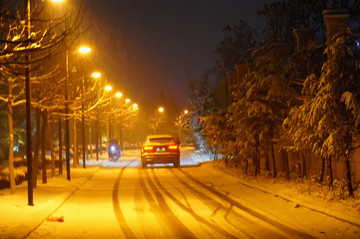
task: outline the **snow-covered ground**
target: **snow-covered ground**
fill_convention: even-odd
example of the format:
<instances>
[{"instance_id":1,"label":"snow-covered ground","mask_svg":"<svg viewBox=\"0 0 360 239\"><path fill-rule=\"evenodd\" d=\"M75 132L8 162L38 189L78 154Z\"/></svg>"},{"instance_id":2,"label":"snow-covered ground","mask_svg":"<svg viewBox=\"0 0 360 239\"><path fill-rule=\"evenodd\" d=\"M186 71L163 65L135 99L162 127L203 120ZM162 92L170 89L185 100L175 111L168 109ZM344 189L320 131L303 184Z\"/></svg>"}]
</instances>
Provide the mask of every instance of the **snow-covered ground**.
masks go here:
<instances>
[{"instance_id":1,"label":"snow-covered ground","mask_svg":"<svg viewBox=\"0 0 360 239\"><path fill-rule=\"evenodd\" d=\"M92 159L87 162L87 168L71 168L71 181L66 180L66 172L54 178L48 178L48 184L42 184L39 179L37 189L34 189L34 206L27 206L27 181L17 186L15 195L10 195L10 190L6 189L0 190L0 238L23 238L45 220L61 220L61 218L51 218L52 214L55 210L93 175L97 172L100 166L108 167L115 166L121 167L126 165L126 160L118 162L112 162L103 157L98 161ZM237 175L238 183L285 199L293 202L296 206L309 208L353 224L360 226L360 202L358 194L354 199L338 200L334 198L331 200L324 200L313 192L306 183L301 184L288 182L280 179L268 179ZM203 154L192 154L190 150L184 150L181 166L185 167L191 164L203 163L201 167L216 167L221 170L227 170L217 164L209 161L209 155ZM123 154L123 157L130 160L140 156L138 151L128 151ZM227 173L235 175L237 170L229 170Z\"/></svg>"}]
</instances>

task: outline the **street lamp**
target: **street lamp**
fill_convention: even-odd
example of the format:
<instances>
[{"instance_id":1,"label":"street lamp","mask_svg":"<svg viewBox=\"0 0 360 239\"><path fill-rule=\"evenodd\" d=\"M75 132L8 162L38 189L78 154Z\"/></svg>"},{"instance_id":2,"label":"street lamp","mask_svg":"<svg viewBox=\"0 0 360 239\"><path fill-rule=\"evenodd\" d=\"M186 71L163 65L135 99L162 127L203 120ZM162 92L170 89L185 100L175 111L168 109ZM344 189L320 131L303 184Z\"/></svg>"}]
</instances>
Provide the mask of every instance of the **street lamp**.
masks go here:
<instances>
[{"instance_id":1,"label":"street lamp","mask_svg":"<svg viewBox=\"0 0 360 239\"><path fill-rule=\"evenodd\" d=\"M26 64L25 69L25 94L26 104L25 102L26 110L26 148L27 168L28 190L28 205L33 206L33 185L32 176L33 178L32 169L32 155L31 128L31 90L30 85L31 75L30 71L31 67L30 59L31 61L30 53L27 51L25 60ZM26 3L24 15L26 26L25 37L29 40L27 44L27 48L30 49L31 45L32 44L30 40L31 36L31 17L30 0L25 0L25 5ZM62 0L52 0L56 3Z\"/></svg>"},{"instance_id":2,"label":"street lamp","mask_svg":"<svg viewBox=\"0 0 360 239\"><path fill-rule=\"evenodd\" d=\"M85 54L86 54L90 52L91 50L92 49L86 46L81 46L83 47L80 47L78 51L80 52L78 53Z\"/></svg>"},{"instance_id":3,"label":"street lamp","mask_svg":"<svg viewBox=\"0 0 360 239\"><path fill-rule=\"evenodd\" d=\"M120 133L119 131L120 135L120 149L122 153L123 151L123 139L122 124L122 112L121 107L120 105L119 120L119 129ZM130 98L126 98L125 101L125 103L130 103L131 101L131 99Z\"/></svg>"},{"instance_id":4,"label":"street lamp","mask_svg":"<svg viewBox=\"0 0 360 239\"><path fill-rule=\"evenodd\" d=\"M176 123L179 128L178 129L179 133L178 131L179 137L178 135L180 142L182 139L182 129L184 125L184 117L189 113L187 109L185 109L182 114L178 117L177 117L176 121L177 121Z\"/></svg>"},{"instance_id":5,"label":"street lamp","mask_svg":"<svg viewBox=\"0 0 360 239\"><path fill-rule=\"evenodd\" d=\"M98 162L99 158L99 136L100 134L101 136L101 132L99 135L100 130L100 124L99 115L99 111L97 111L97 115L96 128L96 159ZM93 72L91 75L92 77L96 79L100 77L101 77L101 73L97 72ZM101 144L101 139L100 142ZM92 150L92 145L91 148ZM91 146L91 143L90 144Z\"/></svg>"},{"instance_id":6,"label":"street lamp","mask_svg":"<svg viewBox=\"0 0 360 239\"><path fill-rule=\"evenodd\" d=\"M84 97L85 89L84 91L85 79L85 75L84 71L86 71L83 69L82 88L82 153L83 163L83 167L84 169L86 167L85 162L85 123L84 102L85 100ZM81 46L78 51L83 55L90 53L91 50L92 49L86 46ZM96 76L100 77L99 73L92 73ZM75 125L76 123L76 117L75 119ZM75 144L74 142L74 146L75 148ZM74 132L75 134L77 133L75 132Z\"/></svg>"},{"instance_id":7,"label":"street lamp","mask_svg":"<svg viewBox=\"0 0 360 239\"><path fill-rule=\"evenodd\" d=\"M91 76L94 78L99 78L101 75L102 74L98 72L94 72L94 74L93 72Z\"/></svg>"},{"instance_id":8,"label":"street lamp","mask_svg":"<svg viewBox=\"0 0 360 239\"><path fill-rule=\"evenodd\" d=\"M155 125L154 130L156 135L157 131L157 127L158 129L160 119L159 118L157 112L161 113L160 114L164 112L164 108L163 107L159 107L157 110L156 112L155 110Z\"/></svg>"},{"instance_id":9,"label":"street lamp","mask_svg":"<svg viewBox=\"0 0 360 239\"><path fill-rule=\"evenodd\" d=\"M111 98L113 97L111 97L107 100L109 100L109 113L107 127L107 132L106 137L107 135L107 147L109 147L110 130L111 118ZM106 85L105 88L105 90L109 92L110 91L112 90L112 86L110 85Z\"/></svg>"}]
</instances>

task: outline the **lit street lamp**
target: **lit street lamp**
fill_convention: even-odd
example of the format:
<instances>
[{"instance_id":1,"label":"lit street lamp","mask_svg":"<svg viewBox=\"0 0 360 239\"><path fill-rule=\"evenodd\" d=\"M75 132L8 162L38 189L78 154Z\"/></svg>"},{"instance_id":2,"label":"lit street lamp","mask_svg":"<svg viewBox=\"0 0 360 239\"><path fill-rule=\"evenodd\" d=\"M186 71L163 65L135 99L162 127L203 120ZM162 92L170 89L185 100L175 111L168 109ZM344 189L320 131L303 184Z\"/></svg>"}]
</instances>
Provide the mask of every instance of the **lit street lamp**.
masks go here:
<instances>
[{"instance_id":1,"label":"lit street lamp","mask_svg":"<svg viewBox=\"0 0 360 239\"><path fill-rule=\"evenodd\" d=\"M99 138L100 126L99 115L99 111L97 111L96 116L97 116L96 125L96 159L98 162L99 158ZM97 72L93 72L91 76L96 79L100 77L101 77L101 73ZM91 145L91 141L90 140L90 145ZM93 148L92 147L92 146L89 147ZM101 141L100 142L101 144Z\"/></svg>"},{"instance_id":2,"label":"lit street lamp","mask_svg":"<svg viewBox=\"0 0 360 239\"><path fill-rule=\"evenodd\" d=\"M85 143L85 121L84 104L85 98L84 96L85 92L84 88L85 82L85 71L83 68L82 86L82 150L83 168L85 168L86 167L85 162L85 148L86 150ZM79 48L79 52L84 55L90 53L91 50L92 49L86 46L84 46ZM92 73L94 74L99 77L100 77L99 73ZM76 121L76 119L74 120ZM76 122L74 123L76 124Z\"/></svg>"},{"instance_id":3,"label":"lit street lamp","mask_svg":"<svg viewBox=\"0 0 360 239\"><path fill-rule=\"evenodd\" d=\"M157 113L159 112L161 115L164 111L164 108L163 107L159 107L155 113L154 122L155 120L154 127L154 131L155 135L157 133L157 129L159 126L160 120Z\"/></svg>"},{"instance_id":4,"label":"lit street lamp","mask_svg":"<svg viewBox=\"0 0 360 239\"><path fill-rule=\"evenodd\" d=\"M90 53L91 50L92 49L86 46L81 46L83 47L80 47L78 51L80 52L78 53L85 54Z\"/></svg>"},{"instance_id":5,"label":"lit street lamp","mask_svg":"<svg viewBox=\"0 0 360 239\"><path fill-rule=\"evenodd\" d=\"M99 78L101 75L102 74L98 72L94 72L93 74L92 72L92 77L95 78Z\"/></svg>"},{"instance_id":6,"label":"lit street lamp","mask_svg":"<svg viewBox=\"0 0 360 239\"><path fill-rule=\"evenodd\" d=\"M119 120L119 125L120 141L120 149L122 153L123 151L123 139L122 124L122 112L121 107L120 105ZM126 98L125 101L125 103L129 103L132 101L128 98Z\"/></svg>"},{"instance_id":7,"label":"lit street lamp","mask_svg":"<svg viewBox=\"0 0 360 239\"><path fill-rule=\"evenodd\" d=\"M33 207L33 183L32 179L33 175L32 168L32 155L31 128L31 91L30 84L31 76L30 72L31 68L30 60L31 60L29 51L28 53L27 51L25 60L26 64L25 69L25 83L26 115L26 148L27 168L28 190L28 205ZM30 0L25 0L25 10L24 15L26 27L25 35L27 39L31 39L31 17ZM27 47L30 49L32 43L28 40ZM51 0L57 2L64 1L62 0Z\"/></svg>"},{"instance_id":8,"label":"lit street lamp","mask_svg":"<svg viewBox=\"0 0 360 239\"><path fill-rule=\"evenodd\" d=\"M108 85L106 87L105 85L105 90L108 91L112 90L112 86Z\"/></svg>"},{"instance_id":9,"label":"lit street lamp","mask_svg":"<svg viewBox=\"0 0 360 239\"><path fill-rule=\"evenodd\" d=\"M186 108L182 114L181 112L181 114L176 120L176 124L178 127L178 136L180 141L182 141L182 132L184 125L184 117L188 114L188 110Z\"/></svg>"}]
</instances>

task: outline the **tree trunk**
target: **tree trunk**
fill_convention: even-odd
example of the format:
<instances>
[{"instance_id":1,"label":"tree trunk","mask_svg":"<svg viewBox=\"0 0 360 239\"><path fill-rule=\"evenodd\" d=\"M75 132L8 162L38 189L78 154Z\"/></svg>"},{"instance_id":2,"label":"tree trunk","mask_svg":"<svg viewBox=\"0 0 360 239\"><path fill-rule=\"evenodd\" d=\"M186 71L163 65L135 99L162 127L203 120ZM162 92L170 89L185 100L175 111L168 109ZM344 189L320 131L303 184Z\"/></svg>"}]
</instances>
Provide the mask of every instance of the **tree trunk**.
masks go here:
<instances>
[{"instance_id":1,"label":"tree trunk","mask_svg":"<svg viewBox=\"0 0 360 239\"><path fill-rule=\"evenodd\" d=\"M36 133L35 131L36 137L35 146L34 150L33 167L33 187L36 188L37 186L37 178L39 162L39 152L41 140L41 111L38 109L36 109Z\"/></svg>"},{"instance_id":2,"label":"tree trunk","mask_svg":"<svg viewBox=\"0 0 360 239\"><path fill-rule=\"evenodd\" d=\"M266 171L270 171L270 165L269 150L269 146L270 145L266 144L265 151L265 169Z\"/></svg>"},{"instance_id":3,"label":"tree trunk","mask_svg":"<svg viewBox=\"0 0 360 239\"><path fill-rule=\"evenodd\" d=\"M42 113L43 113L43 122L41 134L41 140L42 158L42 181L44 184L47 183L46 167L45 146L45 136L47 120L47 113L45 109Z\"/></svg>"},{"instance_id":4,"label":"tree trunk","mask_svg":"<svg viewBox=\"0 0 360 239\"><path fill-rule=\"evenodd\" d=\"M248 174L248 158L246 158L245 161L245 173Z\"/></svg>"},{"instance_id":5,"label":"tree trunk","mask_svg":"<svg viewBox=\"0 0 360 239\"><path fill-rule=\"evenodd\" d=\"M77 142L77 123L76 116L74 116L73 123L73 167L76 168L78 167L78 163L79 163L78 159Z\"/></svg>"},{"instance_id":6,"label":"tree trunk","mask_svg":"<svg viewBox=\"0 0 360 239\"><path fill-rule=\"evenodd\" d=\"M346 169L347 171L346 176L347 174L348 188L349 196L352 197L353 195L352 179L351 176L351 169L349 157L350 157L349 154L346 154Z\"/></svg>"},{"instance_id":7,"label":"tree trunk","mask_svg":"<svg viewBox=\"0 0 360 239\"><path fill-rule=\"evenodd\" d=\"M281 150L282 157L283 163L283 171L285 172L286 178L288 181L289 179L289 163L288 154L285 150Z\"/></svg>"},{"instance_id":8,"label":"tree trunk","mask_svg":"<svg viewBox=\"0 0 360 239\"><path fill-rule=\"evenodd\" d=\"M256 136L255 149L255 176L259 175L260 173L260 147L259 136Z\"/></svg>"},{"instance_id":9,"label":"tree trunk","mask_svg":"<svg viewBox=\"0 0 360 239\"><path fill-rule=\"evenodd\" d=\"M272 141L271 146L272 161L273 167L273 177L275 178L277 175L276 163L274 149L274 144Z\"/></svg>"},{"instance_id":10,"label":"tree trunk","mask_svg":"<svg viewBox=\"0 0 360 239\"><path fill-rule=\"evenodd\" d=\"M326 158L322 157L322 162L321 166L320 177L319 181L320 183L323 182L324 177L325 165L325 159Z\"/></svg>"},{"instance_id":11,"label":"tree trunk","mask_svg":"<svg viewBox=\"0 0 360 239\"><path fill-rule=\"evenodd\" d=\"M333 186L333 176L332 161L332 157L329 157L328 161L328 165L329 179L329 188L332 188Z\"/></svg>"},{"instance_id":12,"label":"tree trunk","mask_svg":"<svg viewBox=\"0 0 360 239\"><path fill-rule=\"evenodd\" d=\"M58 123L58 132L59 136L58 134L59 146L59 174L62 175L63 173L62 163L63 159L62 154L63 150L62 152L62 127L61 116L59 116Z\"/></svg>"},{"instance_id":13,"label":"tree trunk","mask_svg":"<svg viewBox=\"0 0 360 239\"><path fill-rule=\"evenodd\" d=\"M47 125L47 129L49 142L51 154L51 167L52 177L55 177L55 154L54 150L53 139L51 127L51 122L48 118Z\"/></svg>"},{"instance_id":14,"label":"tree trunk","mask_svg":"<svg viewBox=\"0 0 360 239\"><path fill-rule=\"evenodd\" d=\"M89 160L89 155L90 153L90 157L93 158L93 154L92 139L92 130L91 123L90 121L88 126L89 132L89 141L88 139L89 150L88 150L87 151L87 160ZM87 150L88 148L87 146Z\"/></svg>"},{"instance_id":15,"label":"tree trunk","mask_svg":"<svg viewBox=\"0 0 360 239\"><path fill-rule=\"evenodd\" d=\"M303 172L302 167L302 159L300 154L298 152L297 154L297 158L298 170L298 174L301 179L302 177L302 170Z\"/></svg>"},{"instance_id":16,"label":"tree trunk","mask_svg":"<svg viewBox=\"0 0 360 239\"><path fill-rule=\"evenodd\" d=\"M15 195L16 191L15 175L14 170L14 156L13 151L14 145L14 141L13 120L13 97L12 93L13 89L12 82L13 82L12 78L9 77L8 82L9 91L8 102L8 120L9 140L9 157L8 155L9 173L10 193Z\"/></svg>"},{"instance_id":17,"label":"tree trunk","mask_svg":"<svg viewBox=\"0 0 360 239\"><path fill-rule=\"evenodd\" d=\"M302 168L302 178L306 176L307 175L307 171L306 158L304 154L302 152L301 156Z\"/></svg>"}]
</instances>

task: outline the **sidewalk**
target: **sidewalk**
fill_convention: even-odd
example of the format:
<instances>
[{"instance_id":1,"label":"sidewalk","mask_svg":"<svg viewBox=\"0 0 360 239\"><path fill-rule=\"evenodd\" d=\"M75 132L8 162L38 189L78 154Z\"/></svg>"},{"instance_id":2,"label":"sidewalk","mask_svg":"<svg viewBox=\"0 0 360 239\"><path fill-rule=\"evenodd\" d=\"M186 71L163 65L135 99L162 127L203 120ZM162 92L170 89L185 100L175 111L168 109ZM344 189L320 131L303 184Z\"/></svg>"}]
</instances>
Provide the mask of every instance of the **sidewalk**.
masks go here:
<instances>
[{"instance_id":1,"label":"sidewalk","mask_svg":"<svg viewBox=\"0 0 360 239\"><path fill-rule=\"evenodd\" d=\"M86 169L78 168L71 168L71 181L66 180L66 173L53 178L48 178L48 183L43 185L40 179L37 183L37 188L33 190L33 198L34 206L27 205L28 201L27 181L24 181L21 185L17 185L16 190L16 194L11 195L9 189L0 190L0 214L2 215L0 218L0 238L24 238L32 230L43 222L47 218L71 196L84 183L99 169L99 166L93 166Z\"/></svg>"}]
</instances>

